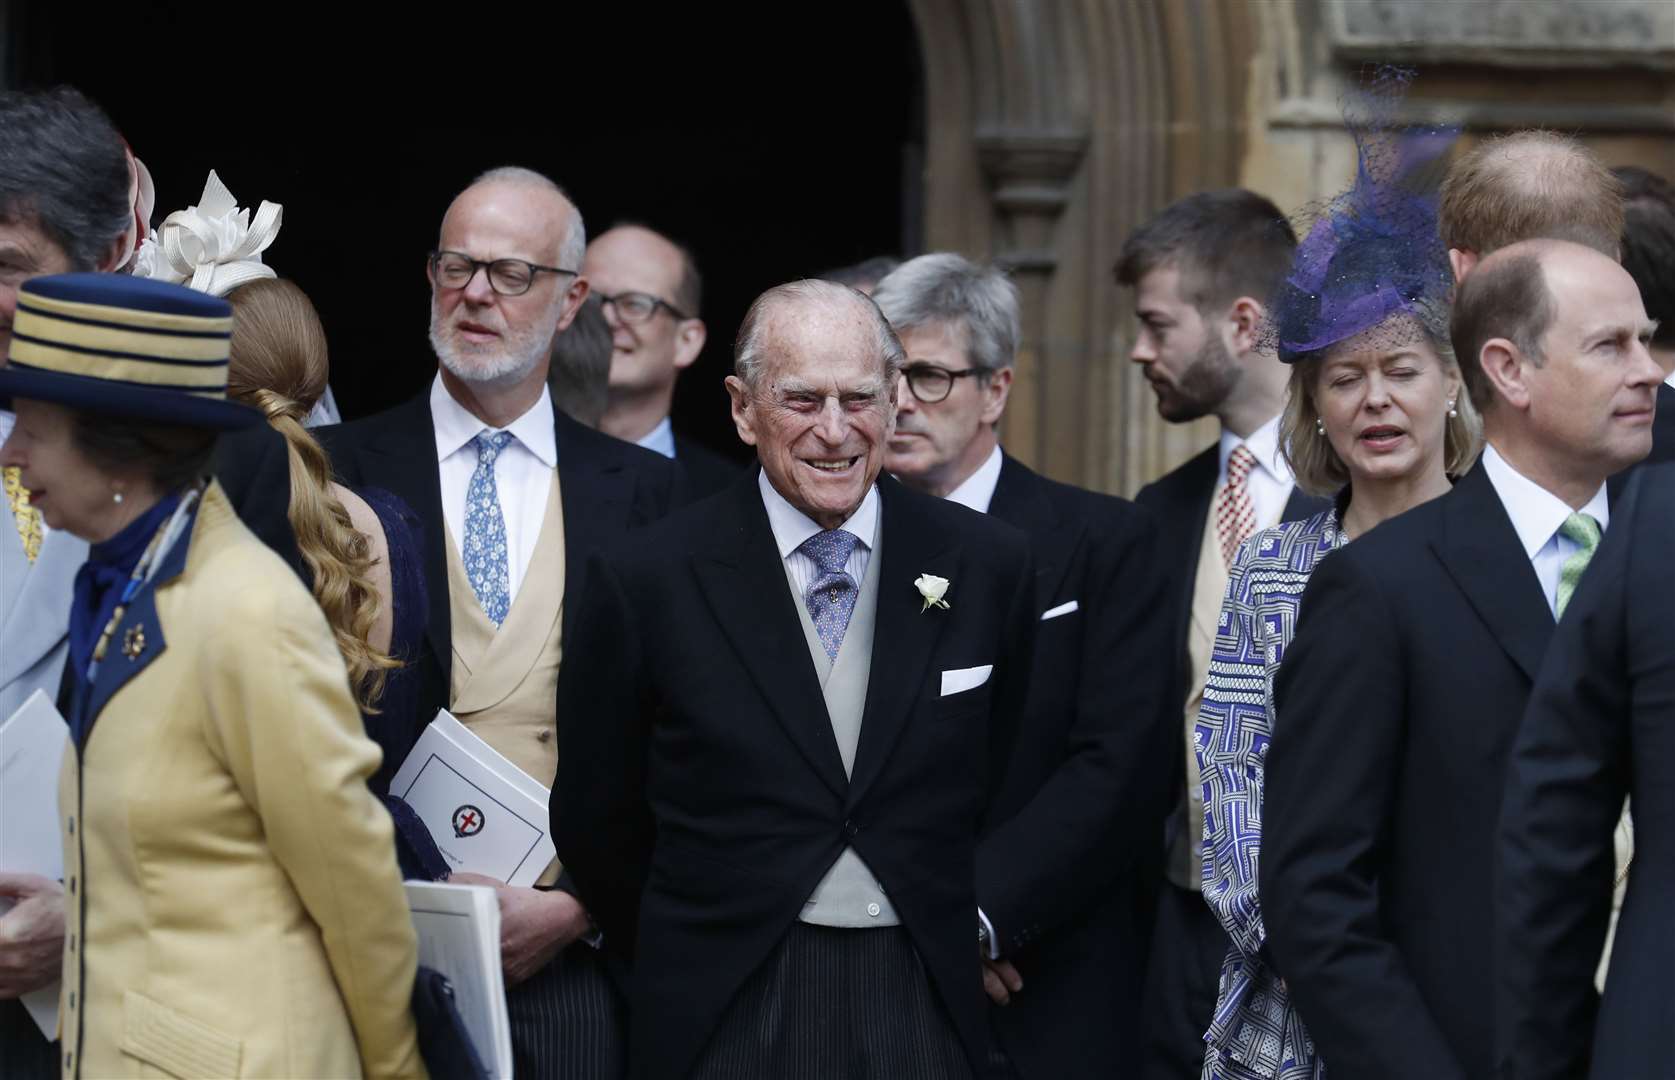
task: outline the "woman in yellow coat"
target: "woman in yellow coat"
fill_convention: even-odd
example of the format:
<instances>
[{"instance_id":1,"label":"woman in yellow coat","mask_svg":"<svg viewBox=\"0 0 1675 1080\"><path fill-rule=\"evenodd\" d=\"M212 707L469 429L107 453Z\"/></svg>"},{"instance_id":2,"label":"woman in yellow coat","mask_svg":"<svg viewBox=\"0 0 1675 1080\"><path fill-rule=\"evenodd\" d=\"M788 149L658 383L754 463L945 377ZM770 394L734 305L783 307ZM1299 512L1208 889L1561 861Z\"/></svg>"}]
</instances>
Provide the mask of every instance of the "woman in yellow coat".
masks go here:
<instances>
[{"instance_id":1,"label":"woman in yellow coat","mask_svg":"<svg viewBox=\"0 0 1675 1080\"><path fill-rule=\"evenodd\" d=\"M232 309L225 302L178 286L104 274L34 278L20 289L9 364L0 369L0 396L12 396L18 420L0 461L17 467L46 523L91 541L90 557L76 579L64 708L72 734L59 785L66 917L61 1022L65 1076L351 1077L423 1075L410 1011L417 948L393 853L391 820L365 785L380 756L365 736L342 660L321 611L294 574L243 527L207 471L216 431L259 421L259 414L224 400Z\"/></svg>"}]
</instances>

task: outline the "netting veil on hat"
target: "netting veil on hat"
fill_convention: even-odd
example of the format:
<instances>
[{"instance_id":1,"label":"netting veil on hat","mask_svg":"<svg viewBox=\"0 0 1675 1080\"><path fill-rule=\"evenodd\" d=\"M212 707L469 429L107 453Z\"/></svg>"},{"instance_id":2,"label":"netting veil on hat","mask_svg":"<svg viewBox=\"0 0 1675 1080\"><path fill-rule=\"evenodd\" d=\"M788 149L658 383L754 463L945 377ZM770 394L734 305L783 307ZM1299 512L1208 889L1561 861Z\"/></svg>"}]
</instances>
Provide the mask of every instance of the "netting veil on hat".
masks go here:
<instances>
[{"instance_id":1,"label":"netting veil on hat","mask_svg":"<svg viewBox=\"0 0 1675 1080\"><path fill-rule=\"evenodd\" d=\"M1345 122L1357 147L1357 174L1350 189L1316 209L1284 282L1270 302L1265 336L1284 362L1291 363L1312 352L1364 334L1370 347L1394 347L1424 330L1445 341L1453 275L1436 224L1442 159L1458 135L1457 126L1398 124L1395 112L1415 74L1409 69L1379 67L1344 105Z\"/></svg>"},{"instance_id":2,"label":"netting veil on hat","mask_svg":"<svg viewBox=\"0 0 1675 1080\"><path fill-rule=\"evenodd\" d=\"M136 259L134 275L180 284L220 297L248 281L277 277L275 270L263 264L261 255L275 240L281 223L282 206L263 200L252 219L249 209L240 210L231 193L212 169L198 204L170 214L156 232L144 240Z\"/></svg>"}]
</instances>

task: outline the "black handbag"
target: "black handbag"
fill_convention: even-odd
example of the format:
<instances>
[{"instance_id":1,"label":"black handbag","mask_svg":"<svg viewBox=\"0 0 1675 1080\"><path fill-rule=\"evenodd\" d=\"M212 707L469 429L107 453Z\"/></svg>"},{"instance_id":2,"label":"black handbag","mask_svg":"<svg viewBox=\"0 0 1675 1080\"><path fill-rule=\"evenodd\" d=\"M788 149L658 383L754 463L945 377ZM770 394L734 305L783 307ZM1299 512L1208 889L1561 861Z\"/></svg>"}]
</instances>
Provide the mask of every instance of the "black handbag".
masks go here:
<instances>
[{"instance_id":1,"label":"black handbag","mask_svg":"<svg viewBox=\"0 0 1675 1080\"><path fill-rule=\"evenodd\" d=\"M420 1052L430 1076L442 1080L496 1080L483 1062L466 1027L457 1005L453 989L446 976L431 968L420 966L417 971L412 998L412 1009Z\"/></svg>"}]
</instances>

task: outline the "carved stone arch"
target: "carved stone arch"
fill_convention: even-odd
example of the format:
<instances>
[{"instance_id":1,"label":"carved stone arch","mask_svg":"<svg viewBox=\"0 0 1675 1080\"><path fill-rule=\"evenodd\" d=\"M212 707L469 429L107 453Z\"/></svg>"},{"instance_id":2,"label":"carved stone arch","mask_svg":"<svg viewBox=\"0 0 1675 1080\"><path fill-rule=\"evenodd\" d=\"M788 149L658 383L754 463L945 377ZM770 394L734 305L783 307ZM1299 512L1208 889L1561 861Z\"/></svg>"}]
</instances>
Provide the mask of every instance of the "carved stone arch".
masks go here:
<instances>
[{"instance_id":1,"label":"carved stone arch","mask_svg":"<svg viewBox=\"0 0 1675 1080\"><path fill-rule=\"evenodd\" d=\"M1002 433L1008 450L1056 478L1127 494L1207 442L1205 429L1165 425L1156 417L1152 395L1127 360L1129 298L1112 282L1111 269L1127 232L1168 201L1193 190L1238 182L1254 28L1243 0L908 0L923 52L927 114L924 223L927 248L956 250L1011 266L1023 298L1024 327L1013 395Z\"/></svg>"}]
</instances>

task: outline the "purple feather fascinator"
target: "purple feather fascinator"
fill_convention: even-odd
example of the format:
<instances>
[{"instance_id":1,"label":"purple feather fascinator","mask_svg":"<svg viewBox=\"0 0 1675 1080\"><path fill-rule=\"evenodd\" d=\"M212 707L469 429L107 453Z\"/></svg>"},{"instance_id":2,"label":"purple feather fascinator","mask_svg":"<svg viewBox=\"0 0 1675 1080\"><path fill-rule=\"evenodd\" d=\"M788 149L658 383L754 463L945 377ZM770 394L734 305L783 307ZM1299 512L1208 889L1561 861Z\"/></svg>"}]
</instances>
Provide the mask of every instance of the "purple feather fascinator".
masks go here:
<instances>
[{"instance_id":1,"label":"purple feather fascinator","mask_svg":"<svg viewBox=\"0 0 1675 1080\"><path fill-rule=\"evenodd\" d=\"M1379 67L1344 105L1345 122L1357 146L1357 172L1352 188L1316 209L1287 277L1269 306L1268 336L1282 361L1289 363L1340 342L1367 334L1370 346L1392 347L1425 331L1447 340L1447 313L1454 280L1437 225L1437 207L1443 160L1458 135L1458 127L1397 124L1396 111L1415 73L1405 68Z\"/></svg>"}]
</instances>

